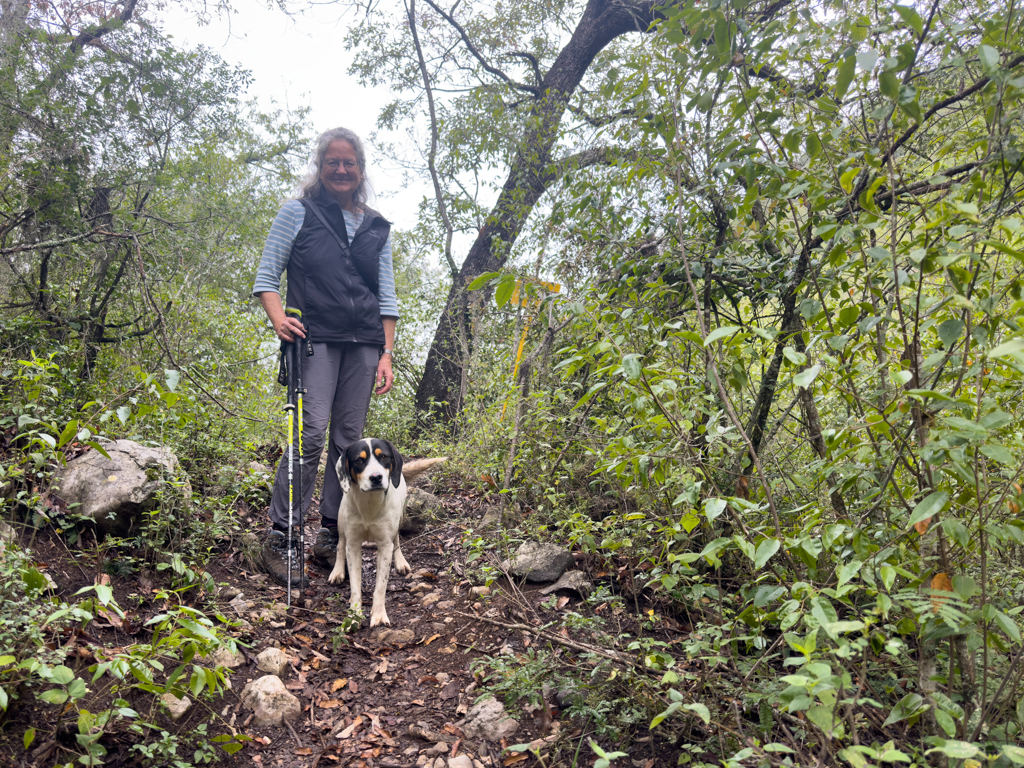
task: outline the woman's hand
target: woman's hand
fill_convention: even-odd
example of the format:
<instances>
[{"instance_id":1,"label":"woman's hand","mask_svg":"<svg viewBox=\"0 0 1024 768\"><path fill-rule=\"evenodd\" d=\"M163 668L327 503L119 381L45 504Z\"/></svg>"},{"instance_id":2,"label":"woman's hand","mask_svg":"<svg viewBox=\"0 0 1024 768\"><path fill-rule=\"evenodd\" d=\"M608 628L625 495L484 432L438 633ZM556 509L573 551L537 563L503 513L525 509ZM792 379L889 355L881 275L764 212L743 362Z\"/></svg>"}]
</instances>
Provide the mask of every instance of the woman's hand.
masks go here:
<instances>
[{"instance_id":1,"label":"woman's hand","mask_svg":"<svg viewBox=\"0 0 1024 768\"><path fill-rule=\"evenodd\" d=\"M392 369L392 359L390 354L382 354L378 363L375 382L376 384L375 394L380 395L385 394L392 389L394 379L394 375Z\"/></svg>"},{"instance_id":2,"label":"woman's hand","mask_svg":"<svg viewBox=\"0 0 1024 768\"><path fill-rule=\"evenodd\" d=\"M279 320L274 326L277 334L280 339L286 342L294 342L297 338L305 338L305 332L303 328L301 320L294 316L290 315L286 315Z\"/></svg>"}]
</instances>

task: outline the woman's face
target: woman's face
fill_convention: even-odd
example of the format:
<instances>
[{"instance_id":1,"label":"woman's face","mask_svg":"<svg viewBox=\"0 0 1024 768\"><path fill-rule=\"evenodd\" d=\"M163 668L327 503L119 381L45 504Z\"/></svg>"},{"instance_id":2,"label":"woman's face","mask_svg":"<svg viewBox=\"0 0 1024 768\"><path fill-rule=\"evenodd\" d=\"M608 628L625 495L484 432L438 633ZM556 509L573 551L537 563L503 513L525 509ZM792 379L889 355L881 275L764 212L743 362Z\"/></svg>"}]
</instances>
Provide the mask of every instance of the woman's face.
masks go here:
<instances>
[{"instance_id":1,"label":"woman's face","mask_svg":"<svg viewBox=\"0 0 1024 768\"><path fill-rule=\"evenodd\" d=\"M344 205L352 202L354 193L363 180L363 175L359 167L356 153L353 147L347 140L333 140L324 156L320 170L320 179L326 191Z\"/></svg>"}]
</instances>

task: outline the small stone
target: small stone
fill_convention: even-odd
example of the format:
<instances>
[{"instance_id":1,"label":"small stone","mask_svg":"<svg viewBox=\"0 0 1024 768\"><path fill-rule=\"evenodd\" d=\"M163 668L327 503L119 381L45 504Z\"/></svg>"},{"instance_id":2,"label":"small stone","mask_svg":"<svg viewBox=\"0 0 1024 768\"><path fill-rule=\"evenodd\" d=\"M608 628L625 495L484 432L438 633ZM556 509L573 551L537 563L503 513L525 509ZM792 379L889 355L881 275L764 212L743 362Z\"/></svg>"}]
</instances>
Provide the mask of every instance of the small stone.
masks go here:
<instances>
[{"instance_id":1,"label":"small stone","mask_svg":"<svg viewBox=\"0 0 1024 768\"><path fill-rule=\"evenodd\" d=\"M386 628L378 630L370 639L379 644L386 644L403 645L413 642L415 638L415 634L413 630L407 629L395 629Z\"/></svg>"},{"instance_id":2,"label":"small stone","mask_svg":"<svg viewBox=\"0 0 1024 768\"><path fill-rule=\"evenodd\" d=\"M478 586L470 588L470 595L473 597L480 598L489 596L491 592L491 588L487 586Z\"/></svg>"},{"instance_id":3,"label":"small stone","mask_svg":"<svg viewBox=\"0 0 1024 768\"><path fill-rule=\"evenodd\" d=\"M416 764L415 764L417 768L424 768L429 762L432 768L432 758L424 752L419 754Z\"/></svg>"},{"instance_id":4,"label":"small stone","mask_svg":"<svg viewBox=\"0 0 1024 768\"><path fill-rule=\"evenodd\" d=\"M418 746L413 745L403 750L402 755L406 757L410 757L418 754L420 750Z\"/></svg>"},{"instance_id":5,"label":"small stone","mask_svg":"<svg viewBox=\"0 0 1024 768\"><path fill-rule=\"evenodd\" d=\"M483 606L483 604L479 602L477 602L472 605L473 610L478 611L482 610Z\"/></svg>"},{"instance_id":6,"label":"small stone","mask_svg":"<svg viewBox=\"0 0 1024 768\"><path fill-rule=\"evenodd\" d=\"M436 756L445 754L448 750L448 745L446 742L442 741L436 743L432 746L424 750L423 754L430 756Z\"/></svg>"},{"instance_id":7,"label":"small stone","mask_svg":"<svg viewBox=\"0 0 1024 768\"><path fill-rule=\"evenodd\" d=\"M288 692L280 678L274 675L267 675L247 684L243 690L241 698L244 705L253 710L254 722L257 726L282 725L285 720L294 720L301 717L301 705L297 697Z\"/></svg>"},{"instance_id":8,"label":"small stone","mask_svg":"<svg viewBox=\"0 0 1024 768\"><path fill-rule=\"evenodd\" d=\"M532 582L554 582L575 563L572 553L554 544L528 541L522 544L510 560L502 562L502 569L514 576Z\"/></svg>"},{"instance_id":9,"label":"small stone","mask_svg":"<svg viewBox=\"0 0 1024 768\"><path fill-rule=\"evenodd\" d=\"M274 629L282 629L286 628L287 623L282 621L278 622L273 621L269 623L270 627Z\"/></svg>"},{"instance_id":10,"label":"small stone","mask_svg":"<svg viewBox=\"0 0 1024 768\"><path fill-rule=\"evenodd\" d=\"M468 739L498 742L504 738L510 738L518 730L519 722L507 716L503 705L493 697L488 697L475 704L467 713L465 718L456 724L463 732Z\"/></svg>"},{"instance_id":11,"label":"small stone","mask_svg":"<svg viewBox=\"0 0 1024 768\"><path fill-rule=\"evenodd\" d=\"M217 666L231 669L235 669L246 664L245 656L240 653L233 653L227 648L222 647L202 659L203 662Z\"/></svg>"},{"instance_id":12,"label":"small stone","mask_svg":"<svg viewBox=\"0 0 1024 768\"><path fill-rule=\"evenodd\" d=\"M169 692L160 697L162 701L167 708L172 721L177 722L191 709L192 703L189 698L179 699Z\"/></svg>"},{"instance_id":13,"label":"small stone","mask_svg":"<svg viewBox=\"0 0 1024 768\"><path fill-rule=\"evenodd\" d=\"M231 601L240 595L242 595L242 591L238 587L231 585L227 585L220 588L219 595L218 595L221 599Z\"/></svg>"},{"instance_id":14,"label":"small stone","mask_svg":"<svg viewBox=\"0 0 1024 768\"><path fill-rule=\"evenodd\" d=\"M440 600L440 596L436 593L432 593L425 596L421 601L421 605L424 607L429 607L435 604Z\"/></svg>"},{"instance_id":15,"label":"small stone","mask_svg":"<svg viewBox=\"0 0 1024 768\"><path fill-rule=\"evenodd\" d=\"M572 570L565 573L553 584L539 590L540 594L547 595L552 593L558 590L565 589L576 591L585 597L589 594L592 588L591 582L586 578L586 574L582 571L578 570Z\"/></svg>"},{"instance_id":16,"label":"small stone","mask_svg":"<svg viewBox=\"0 0 1024 768\"><path fill-rule=\"evenodd\" d=\"M444 757L437 757L434 762L433 768L446 768L446 762Z\"/></svg>"},{"instance_id":17,"label":"small stone","mask_svg":"<svg viewBox=\"0 0 1024 768\"><path fill-rule=\"evenodd\" d=\"M268 674L283 678L290 666L290 660L287 654L279 648L270 647L264 650L256 657L258 669Z\"/></svg>"},{"instance_id":18,"label":"small stone","mask_svg":"<svg viewBox=\"0 0 1024 768\"><path fill-rule=\"evenodd\" d=\"M412 586L409 590L410 593L415 594L419 594L429 592L434 588L430 584L424 583L420 583Z\"/></svg>"},{"instance_id":19,"label":"small stone","mask_svg":"<svg viewBox=\"0 0 1024 768\"><path fill-rule=\"evenodd\" d=\"M450 679L450 675L444 672L439 672L434 675L439 685L444 686Z\"/></svg>"},{"instance_id":20,"label":"small stone","mask_svg":"<svg viewBox=\"0 0 1024 768\"><path fill-rule=\"evenodd\" d=\"M448 611L454 609L455 605L455 601L444 601L436 604L435 610L440 611Z\"/></svg>"},{"instance_id":21,"label":"small stone","mask_svg":"<svg viewBox=\"0 0 1024 768\"><path fill-rule=\"evenodd\" d=\"M461 754L454 757L449 758L448 763L448 768L474 768L473 761L468 755Z\"/></svg>"}]
</instances>

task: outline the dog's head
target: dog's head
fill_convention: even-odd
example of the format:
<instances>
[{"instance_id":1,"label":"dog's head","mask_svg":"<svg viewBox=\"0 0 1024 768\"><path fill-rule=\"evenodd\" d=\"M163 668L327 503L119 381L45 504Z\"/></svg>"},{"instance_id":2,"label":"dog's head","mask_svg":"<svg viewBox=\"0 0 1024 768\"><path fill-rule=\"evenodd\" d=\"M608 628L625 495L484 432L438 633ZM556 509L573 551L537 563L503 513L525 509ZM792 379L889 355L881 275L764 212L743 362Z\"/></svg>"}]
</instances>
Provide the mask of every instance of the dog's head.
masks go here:
<instances>
[{"instance_id":1,"label":"dog's head","mask_svg":"<svg viewBox=\"0 0 1024 768\"><path fill-rule=\"evenodd\" d=\"M396 489L401 482L403 461L401 454L389 441L378 439L361 439L351 444L344 450L338 463L337 472L343 492L349 492L353 483L363 492L386 490L389 481Z\"/></svg>"}]
</instances>

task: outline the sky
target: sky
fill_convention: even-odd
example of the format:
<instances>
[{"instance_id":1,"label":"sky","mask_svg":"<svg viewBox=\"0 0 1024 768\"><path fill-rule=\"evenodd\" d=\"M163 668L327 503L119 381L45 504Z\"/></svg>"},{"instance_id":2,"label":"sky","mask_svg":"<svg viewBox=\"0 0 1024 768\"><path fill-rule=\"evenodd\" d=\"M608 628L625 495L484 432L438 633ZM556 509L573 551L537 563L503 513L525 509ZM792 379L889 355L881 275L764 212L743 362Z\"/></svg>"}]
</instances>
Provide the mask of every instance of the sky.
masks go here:
<instances>
[{"instance_id":1,"label":"sky","mask_svg":"<svg viewBox=\"0 0 1024 768\"><path fill-rule=\"evenodd\" d=\"M252 72L253 81L248 94L258 99L261 107L268 109L274 104L293 107L309 106L311 124L316 132L339 126L347 127L366 140L368 175L377 195L375 204L387 218L403 229L414 226L419 201L432 191L426 183L406 186L401 171L383 159L367 139L373 130L378 113L390 100L389 92L364 88L347 73L349 53L344 49L343 40L352 12L345 16L341 5L323 5L290 17L278 8L269 9L258 0L233 0L231 14L211 18L209 24L201 25L193 15L178 5L168 5L160 14L164 31L178 42L189 46L203 45L215 51L229 64L238 64Z\"/></svg>"}]
</instances>

